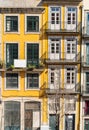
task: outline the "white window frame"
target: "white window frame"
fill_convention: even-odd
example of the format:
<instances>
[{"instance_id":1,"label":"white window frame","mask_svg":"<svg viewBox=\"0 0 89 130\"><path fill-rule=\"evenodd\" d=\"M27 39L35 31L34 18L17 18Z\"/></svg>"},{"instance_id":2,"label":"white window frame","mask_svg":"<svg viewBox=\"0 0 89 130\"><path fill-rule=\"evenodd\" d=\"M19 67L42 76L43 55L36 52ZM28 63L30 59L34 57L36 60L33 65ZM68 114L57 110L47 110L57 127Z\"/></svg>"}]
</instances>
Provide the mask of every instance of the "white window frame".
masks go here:
<instances>
[{"instance_id":1,"label":"white window frame","mask_svg":"<svg viewBox=\"0 0 89 130\"><path fill-rule=\"evenodd\" d=\"M39 34L40 33L40 29L42 24L41 20L41 16L37 14L25 14L25 34ZM37 33L36 31L32 32L31 31L27 32L27 16L38 16L39 18L39 31Z\"/></svg>"},{"instance_id":2,"label":"white window frame","mask_svg":"<svg viewBox=\"0 0 89 130\"><path fill-rule=\"evenodd\" d=\"M25 91L32 90L40 90L40 85L41 87L40 80L41 82L40 78L40 74L38 73L31 73L29 72L25 74ZM38 83L39 81L39 85L38 88L27 88L27 74L38 74L39 79Z\"/></svg>"},{"instance_id":3,"label":"white window frame","mask_svg":"<svg viewBox=\"0 0 89 130\"><path fill-rule=\"evenodd\" d=\"M15 34L20 34L20 15L18 14L5 14L4 17L4 33L6 34L10 33ZM6 29L6 16L17 16L18 18L18 31L16 32L11 32L13 31L7 32Z\"/></svg>"},{"instance_id":4,"label":"white window frame","mask_svg":"<svg viewBox=\"0 0 89 130\"><path fill-rule=\"evenodd\" d=\"M5 90L20 90L20 72L8 72L8 70L5 74ZM6 74L8 73L12 73L10 74L14 73L12 74L17 73L18 75L18 88L7 88L6 85Z\"/></svg>"},{"instance_id":5,"label":"white window frame","mask_svg":"<svg viewBox=\"0 0 89 130\"><path fill-rule=\"evenodd\" d=\"M67 27L66 28L67 20L67 12L68 14L67 9L70 8L76 8L76 27L78 23L78 16L79 8L76 6L66 6L65 9L65 30Z\"/></svg>"},{"instance_id":6,"label":"white window frame","mask_svg":"<svg viewBox=\"0 0 89 130\"><path fill-rule=\"evenodd\" d=\"M56 4L56 6L52 5L50 7L49 5L48 12L48 22L52 22L51 21L51 15L50 11L51 13L51 8L54 7L59 7L60 9L60 29L62 26L62 17L61 13L62 7L61 6L57 6ZM49 23L48 24L49 26ZM52 23L50 23L50 24L51 24ZM48 28L49 28L49 27L48 26Z\"/></svg>"}]
</instances>

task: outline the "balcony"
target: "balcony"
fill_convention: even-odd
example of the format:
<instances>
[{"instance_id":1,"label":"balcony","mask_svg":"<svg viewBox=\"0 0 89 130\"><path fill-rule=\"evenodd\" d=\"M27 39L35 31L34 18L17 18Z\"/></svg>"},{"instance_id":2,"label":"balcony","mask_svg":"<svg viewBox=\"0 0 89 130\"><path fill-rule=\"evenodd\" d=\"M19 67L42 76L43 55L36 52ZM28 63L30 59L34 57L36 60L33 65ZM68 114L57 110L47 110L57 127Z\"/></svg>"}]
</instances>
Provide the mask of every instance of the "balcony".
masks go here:
<instances>
[{"instance_id":1,"label":"balcony","mask_svg":"<svg viewBox=\"0 0 89 130\"><path fill-rule=\"evenodd\" d=\"M88 38L89 40L89 25L83 27L83 33L82 31L83 37L84 38Z\"/></svg>"},{"instance_id":2,"label":"balcony","mask_svg":"<svg viewBox=\"0 0 89 130\"><path fill-rule=\"evenodd\" d=\"M3 68L3 71L29 71L30 74L30 72L33 73L37 73L35 72L39 73L43 72L45 67L44 63L42 62L44 61L38 60L40 59L27 61L24 59L25 60L17 59L12 60L14 61L14 65L13 63L12 65L13 62L11 63L6 64L6 67ZM36 62L37 60L37 64Z\"/></svg>"},{"instance_id":3,"label":"balcony","mask_svg":"<svg viewBox=\"0 0 89 130\"><path fill-rule=\"evenodd\" d=\"M48 56L49 58L45 60L46 64L79 64L80 62L80 53L75 54L71 53L64 52L56 53L56 54L48 52Z\"/></svg>"},{"instance_id":4,"label":"balcony","mask_svg":"<svg viewBox=\"0 0 89 130\"><path fill-rule=\"evenodd\" d=\"M62 94L66 95L67 94L72 94L70 95L74 94L72 95L77 94L81 93L80 92L80 83L74 84L60 83L58 88L57 86L53 88L51 88L51 85L48 85L48 88L46 88L46 94L49 95L53 95L58 94L62 95ZM55 85L54 84L54 86L55 86ZM63 88L63 86L64 86L64 87Z\"/></svg>"},{"instance_id":5,"label":"balcony","mask_svg":"<svg viewBox=\"0 0 89 130\"><path fill-rule=\"evenodd\" d=\"M56 21L59 23L55 24L55 21L51 21L53 22L47 22L45 26L45 30L47 34L69 34L74 35L72 34L78 35L81 31L81 23L76 24L70 24L70 21L69 24L66 22ZM76 23L76 21L74 22Z\"/></svg>"}]
</instances>

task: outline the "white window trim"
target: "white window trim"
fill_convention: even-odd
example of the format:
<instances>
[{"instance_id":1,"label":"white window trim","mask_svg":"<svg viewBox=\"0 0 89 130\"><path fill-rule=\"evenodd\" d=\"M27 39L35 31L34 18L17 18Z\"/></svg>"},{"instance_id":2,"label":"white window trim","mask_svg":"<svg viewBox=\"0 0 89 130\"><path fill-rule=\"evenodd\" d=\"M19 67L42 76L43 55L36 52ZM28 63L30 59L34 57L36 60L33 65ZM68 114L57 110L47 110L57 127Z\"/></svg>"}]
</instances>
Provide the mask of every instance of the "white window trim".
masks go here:
<instances>
[{"instance_id":1,"label":"white window trim","mask_svg":"<svg viewBox=\"0 0 89 130\"><path fill-rule=\"evenodd\" d=\"M67 21L67 8L71 7L72 8L76 8L76 26L78 23L78 14L79 10L77 6L66 6L65 9L65 22L64 20L65 24L64 25L66 30L67 26L66 28Z\"/></svg>"},{"instance_id":2,"label":"white window trim","mask_svg":"<svg viewBox=\"0 0 89 130\"><path fill-rule=\"evenodd\" d=\"M65 76L64 81L64 86L65 84L67 79L66 79L67 77L66 73L67 75L66 71L67 73L67 68L74 68L75 70L75 84L77 84L77 78L78 80L77 76L77 72L76 74L77 68L77 66L65 66L64 70L65 68L64 73Z\"/></svg>"},{"instance_id":3,"label":"white window trim","mask_svg":"<svg viewBox=\"0 0 89 130\"><path fill-rule=\"evenodd\" d=\"M41 16L36 14L25 14L25 34L39 34L40 32L41 24L42 26L41 20ZM27 32L26 28L27 30L27 16L38 16L39 18L39 31L37 32L33 31L35 32Z\"/></svg>"},{"instance_id":4,"label":"white window trim","mask_svg":"<svg viewBox=\"0 0 89 130\"><path fill-rule=\"evenodd\" d=\"M64 51L66 54L66 49L67 45L66 47L67 39L74 39L76 42L76 55L78 53L78 49L77 45L78 41L77 37L72 36L74 37L70 36L72 37L67 36L69 37L64 37Z\"/></svg>"},{"instance_id":5,"label":"white window trim","mask_svg":"<svg viewBox=\"0 0 89 130\"><path fill-rule=\"evenodd\" d=\"M10 91L15 90L20 90L20 72L9 72L7 71L4 76L5 77L5 81L4 79L5 83L4 81L5 90L12 90ZM12 74L17 73L18 75L18 88L12 88L14 89L10 88L6 88L6 74L8 73L12 73L10 74L14 73Z\"/></svg>"},{"instance_id":6,"label":"white window trim","mask_svg":"<svg viewBox=\"0 0 89 130\"><path fill-rule=\"evenodd\" d=\"M52 68L56 70L57 69L59 69L59 71L60 83L62 83L61 76L62 75L61 72L62 74L61 69L61 65L60 68L57 64L56 67L54 64L53 66L49 65L48 68L48 86L49 86L51 82L50 80L51 76L50 78L51 75L50 74L51 70L50 69Z\"/></svg>"},{"instance_id":7,"label":"white window trim","mask_svg":"<svg viewBox=\"0 0 89 130\"><path fill-rule=\"evenodd\" d=\"M39 82L38 80L39 84L38 88L27 88L27 74L32 74L29 72L25 74L25 91L31 90L32 91L36 90L40 90L40 85L41 87L40 80L41 82L40 78L40 74L38 73L31 73L34 74L38 74L39 76Z\"/></svg>"},{"instance_id":8,"label":"white window trim","mask_svg":"<svg viewBox=\"0 0 89 130\"><path fill-rule=\"evenodd\" d=\"M60 52L62 52L61 47L62 49L62 37L60 35L59 37L57 36L51 37L53 36L49 36L48 39L48 57L51 58L49 57L50 53L49 55L50 51L50 47L51 39L59 39L60 43ZM60 56L61 58L62 53Z\"/></svg>"},{"instance_id":9,"label":"white window trim","mask_svg":"<svg viewBox=\"0 0 89 130\"><path fill-rule=\"evenodd\" d=\"M20 15L18 14L5 14L4 17L4 34L20 34ZM16 32L7 32L6 29L6 16L18 16L18 31Z\"/></svg>"}]
</instances>

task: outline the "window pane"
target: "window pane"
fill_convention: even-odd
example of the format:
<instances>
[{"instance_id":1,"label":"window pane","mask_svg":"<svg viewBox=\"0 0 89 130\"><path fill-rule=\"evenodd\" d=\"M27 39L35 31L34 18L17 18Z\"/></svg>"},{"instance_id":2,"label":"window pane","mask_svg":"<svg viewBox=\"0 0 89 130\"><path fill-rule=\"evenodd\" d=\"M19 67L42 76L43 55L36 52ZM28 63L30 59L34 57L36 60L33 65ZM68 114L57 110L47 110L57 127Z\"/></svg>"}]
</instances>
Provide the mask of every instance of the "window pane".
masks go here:
<instances>
[{"instance_id":1,"label":"window pane","mask_svg":"<svg viewBox=\"0 0 89 130\"><path fill-rule=\"evenodd\" d=\"M18 130L16 129L20 130L20 103L19 102L11 101L7 101L9 102L5 102L4 107L4 130L13 130L11 129L16 130Z\"/></svg>"},{"instance_id":2,"label":"window pane","mask_svg":"<svg viewBox=\"0 0 89 130\"><path fill-rule=\"evenodd\" d=\"M18 88L18 74L16 73L7 73L6 76L6 88L13 88L11 89L15 88Z\"/></svg>"},{"instance_id":3,"label":"window pane","mask_svg":"<svg viewBox=\"0 0 89 130\"><path fill-rule=\"evenodd\" d=\"M39 64L39 44L27 44L27 65L31 64L34 65L38 66Z\"/></svg>"},{"instance_id":4,"label":"window pane","mask_svg":"<svg viewBox=\"0 0 89 130\"><path fill-rule=\"evenodd\" d=\"M6 31L9 32L17 32L18 30L18 16L6 16Z\"/></svg>"},{"instance_id":5,"label":"window pane","mask_svg":"<svg viewBox=\"0 0 89 130\"><path fill-rule=\"evenodd\" d=\"M31 89L34 88L39 88L39 74L27 74L27 86L28 90L30 87Z\"/></svg>"},{"instance_id":6,"label":"window pane","mask_svg":"<svg viewBox=\"0 0 89 130\"><path fill-rule=\"evenodd\" d=\"M15 44L9 43L7 43L6 46L6 66L9 67L9 66L14 64L14 59L18 59L18 44L14 43Z\"/></svg>"},{"instance_id":7,"label":"window pane","mask_svg":"<svg viewBox=\"0 0 89 130\"><path fill-rule=\"evenodd\" d=\"M27 32L38 32L39 30L39 16L27 16Z\"/></svg>"}]
</instances>

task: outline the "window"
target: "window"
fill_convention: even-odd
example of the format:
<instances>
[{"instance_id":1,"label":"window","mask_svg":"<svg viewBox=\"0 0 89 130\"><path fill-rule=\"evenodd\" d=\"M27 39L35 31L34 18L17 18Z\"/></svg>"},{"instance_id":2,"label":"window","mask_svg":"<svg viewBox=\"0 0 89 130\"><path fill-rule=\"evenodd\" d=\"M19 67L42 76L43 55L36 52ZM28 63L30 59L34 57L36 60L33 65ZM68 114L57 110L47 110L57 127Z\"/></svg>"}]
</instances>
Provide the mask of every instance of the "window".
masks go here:
<instances>
[{"instance_id":1,"label":"window","mask_svg":"<svg viewBox=\"0 0 89 130\"><path fill-rule=\"evenodd\" d=\"M25 124L25 130L36 130L34 129L39 130L40 128L40 121L41 123L40 116L40 103L38 102L25 102L25 122L24 120Z\"/></svg>"},{"instance_id":2,"label":"window","mask_svg":"<svg viewBox=\"0 0 89 130\"><path fill-rule=\"evenodd\" d=\"M59 130L59 115L57 114L49 114L49 126L51 130Z\"/></svg>"},{"instance_id":3,"label":"window","mask_svg":"<svg viewBox=\"0 0 89 130\"><path fill-rule=\"evenodd\" d=\"M75 115L73 114L69 115L65 115L65 130L75 130Z\"/></svg>"},{"instance_id":4,"label":"window","mask_svg":"<svg viewBox=\"0 0 89 130\"><path fill-rule=\"evenodd\" d=\"M85 115L89 115L89 101L87 99L85 102L85 106L84 109L85 107L84 112Z\"/></svg>"},{"instance_id":5,"label":"window","mask_svg":"<svg viewBox=\"0 0 89 130\"><path fill-rule=\"evenodd\" d=\"M6 86L7 90L9 88L15 89L18 88L18 74L16 73L7 73L6 76Z\"/></svg>"},{"instance_id":6,"label":"window","mask_svg":"<svg viewBox=\"0 0 89 130\"><path fill-rule=\"evenodd\" d=\"M33 88L39 88L39 74L27 74L27 89L31 89L29 88L33 89L31 88L35 89Z\"/></svg>"},{"instance_id":7,"label":"window","mask_svg":"<svg viewBox=\"0 0 89 130\"><path fill-rule=\"evenodd\" d=\"M9 43L7 43L6 46L6 66L9 67L9 66L14 64L14 59L18 59L18 44L14 43L15 44Z\"/></svg>"},{"instance_id":8,"label":"window","mask_svg":"<svg viewBox=\"0 0 89 130\"><path fill-rule=\"evenodd\" d=\"M27 65L29 65L29 64L38 66L39 62L39 44L27 44Z\"/></svg>"},{"instance_id":9,"label":"window","mask_svg":"<svg viewBox=\"0 0 89 130\"><path fill-rule=\"evenodd\" d=\"M76 40L74 39L67 39L67 53L70 54L75 54L76 52Z\"/></svg>"},{"instance_id":10,"label":"window","mask_svg":"<svg viewBox=\"0 0 89 130\"><path fill-rule=\"evenodd\" d=\"M67 68L67 84L74 84L75 82L75 69L71 67L72 68Z\"/></svg>"},{"instance_id":11,"label":"window","mask_svg":"<svg viewBox=\"0 0 89 130\"><path fill-rule=\"evenodd\" d=\"M68 113L72 111L74 112L76 108L76 104L75 99L71 99L71 96L70 99L68 98L69 99L65 98L65 113Z\"/></svg>"},{"instance_id":12,"label":"window","mask_svg":"<svg viewBox=\"0 0 89 130\"><path fill-rule=\"evenodd\" d=\"M6 32L18 32L18 16L6 16Z\"/></svg>"},{"instance_id":13,"label":"window","mask_svg":"<svg viewBox=\"0 0 89 130\"><path fill-rule=\"evenodd\" d=\"M39 30L39 16L27 16L27 30L25 31L30 32L38 32Z\"/></svg>"},{"instance_id":14,"label":"window","mask_svg":"<svg viewBox=\"0 0 89 130\"><path fill-rule=\"evenodd\" d=\"M86 93L89 93L89 72L86 72L86 86L85 84L86 88Z\"/></svg>"},{"instance_id":15,"label":"window","mask_svg":"<svg viewBox=\"0 0 89 130\"><path fill-rule=\"evenodd\" d=\"M13 130L11 129L16 130L18 130L16 129L20 130L20 103L18 102L12 101L8 101L4 103L4 130Z\"/></svg>"}]
</instances>

